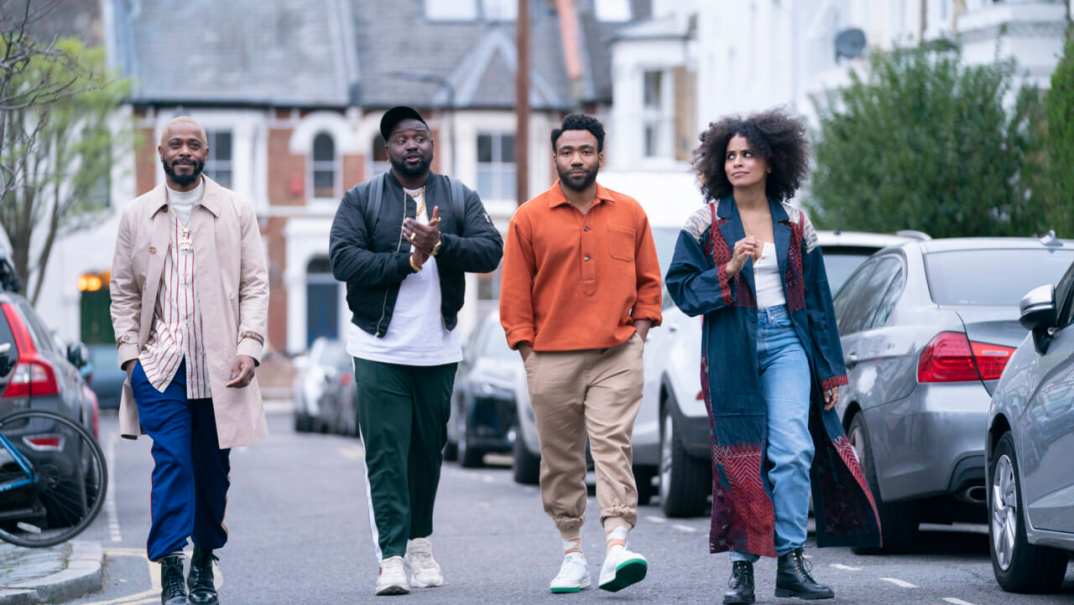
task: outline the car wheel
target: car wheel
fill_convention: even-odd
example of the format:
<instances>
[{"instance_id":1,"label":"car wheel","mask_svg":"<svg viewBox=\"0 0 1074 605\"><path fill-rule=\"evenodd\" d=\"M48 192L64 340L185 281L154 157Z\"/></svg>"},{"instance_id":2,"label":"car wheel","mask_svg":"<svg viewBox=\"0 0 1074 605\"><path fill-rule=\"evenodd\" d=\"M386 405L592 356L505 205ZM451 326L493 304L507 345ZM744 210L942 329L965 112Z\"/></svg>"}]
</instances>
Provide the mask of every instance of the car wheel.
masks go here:
<instances>
[{"instance_id":1,"label":"car wheel","mask_svg":"<svg viewBox=\"0 0 1074 605\"><path fill-rule=\"evenodd\" d=\"M465 468L477 468L483 465L484 452L468 445L465 432L465 430L459 434L458 453L458 457L461 466Z\"/></svg>"},{"instance_id":2,"label":"car wheel","mask_svg":"<svg viewBox=\"0 0 1074 605\"><path fill-rule=\"evenodd\" d=\"M526 445L520 430L517 430L515 439L513 445L513 462L512 467L514 482L524 485L539 485L540 457L531 453Z\"/></svg>"},{"instance_id":3,"label":"car wheel","mask_svg":"<svg viewBox=\"0 0 1074 605\"><path fill-rule=\"evenodd\" d=\"M1027 541L1017 462L1012 434L1008 432L1001 437L993 453L989 468L990 486L988 499L989 515L990 554L995 578L1004 591L1019 593L1045 593L1058 591L1064 580L1068 558L1066 553L1051 548L1032 545Z\"/></svg>"},{"instance_id":4,"label":"car wheel","mask_svg":"<svg viewBox=\"0 0 1074 605\"><path fill-rule=\"evenodd\" d=\"M654 485L653 481L656 475L656 469L650 466L634 466L633 469L637 492L637 505L647 505L651 502L652 497L656 495L657 489Z\"/></svg>"},{"instance_id":5,"label":"car wheel","mask_svg":"<svg viewBox=\"0 0 1074 605\"><path fill-rule=\"evenodd\" d=\"M659 491L662 508L667 517L690 517L699 516L704 513L707 498L711 491L711 468L706 461L689 455L674 430L674 423L671 414L665 410L662 415Z\"/></svg>"},{"instance_id":6,"label":"car wheel","mask_svg":"<svg viewBox=\"0 0 1074 605\"><path fill-rule=\"evenodd\" d=\"M876 503L880 519L882 543L880 547L855 547L851 549L857 554L878 554L890 552L899 552L907 550L913 545L917 536L919 522L915 502L884 502L880 493L867 428L862 414L858 413L852 418L847 434L850 442L856 454Z\"/></svg>"}]
</instances>

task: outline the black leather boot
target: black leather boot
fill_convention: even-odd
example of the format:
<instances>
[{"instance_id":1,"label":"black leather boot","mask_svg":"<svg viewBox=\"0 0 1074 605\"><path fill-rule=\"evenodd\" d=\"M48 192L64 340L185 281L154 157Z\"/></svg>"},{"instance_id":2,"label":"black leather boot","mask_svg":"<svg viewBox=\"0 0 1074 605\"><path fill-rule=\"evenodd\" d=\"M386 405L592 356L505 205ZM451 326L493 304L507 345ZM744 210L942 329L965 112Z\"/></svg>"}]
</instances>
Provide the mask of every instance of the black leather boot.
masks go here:
<instances>
[{"instance_id":1,"label":"black leather boot","mask_svg":"<svg viewBox=\"0 0 1074 605\"><path fill-rule=\"evenodd\" d=\"M800 548L779 557L778 561L775 597L794 597L807 600L829 599L834 598L834 592L830 587L817 583L810 574L810 568L803 555L803 550Z\"/></svg>"},{"instance_id":2,"label":"black leather boot","mask_svg":"<svg viewBox=\"0 0 1074 605\"><path fill-rule=\"evenodd\" d=\"M732 574L728 584L729 590L725 593L723 601L724 605L747 605L755 602L753 567L752 563L747 561L734 561L733 564Z\"/></svg>"},{"instance_id":3,"label":"black leather boot","mask_svg":"<svg viewBox=\"0 0 1074 605\"><path fill-rule=\"evenodd\" d=\"M204 550L195 546L190 568L188 583L190 592L189 601L190 605L219 605L218 595L214 585L213 566L213 561L217 560L210 550Z\"/></svg>"},{"instance_id":4,"label":"black leather boot","mask_svg":"<svg viewBox=\"0 0 1074 605\"><path fill-rule=\"evenodd\" d=\"M183 575L183 555L170 555L160 560L161 570L161 584L162 588L161 599L162 605L188 605L187 595Z\"/></svg>"}]
</instances>

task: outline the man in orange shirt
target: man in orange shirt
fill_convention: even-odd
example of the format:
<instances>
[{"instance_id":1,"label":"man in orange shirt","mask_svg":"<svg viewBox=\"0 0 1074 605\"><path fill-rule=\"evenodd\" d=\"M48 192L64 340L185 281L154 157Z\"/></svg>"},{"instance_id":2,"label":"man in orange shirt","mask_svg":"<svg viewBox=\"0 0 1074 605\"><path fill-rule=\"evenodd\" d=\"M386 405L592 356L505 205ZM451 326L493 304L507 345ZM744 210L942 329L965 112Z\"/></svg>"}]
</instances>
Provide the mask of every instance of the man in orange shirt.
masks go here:
<instances>
[{"instance_id":1,"label":"man in orange shirt","mask_svg":"<svg viewBox=\"0 0 1074 605\"><path fill-rule=\"evenodd\" d=\"M500 308L501 320L509 342L523 357L541 446L540 482L543 505L561 534L565 555L559 572L549 585L552 593L576 592L590 586L588 567L582 551L580 530L587 498L585 444L588 437L597 473L597 496L608 547L598 583L600 588L615 592L645 578L647 559L627 549L627 534L636 522L637 491L632 470L631 437L642 394L643 377L642 354L647 331L661 321L661 286L657 256L646 214L634 199L599 186L595 181L603 156L604 128L596 118L572 113L552 133L553 158L560 178L550 189L520 206L509 226L504 255Z\"/></svg>"}]
</instances>

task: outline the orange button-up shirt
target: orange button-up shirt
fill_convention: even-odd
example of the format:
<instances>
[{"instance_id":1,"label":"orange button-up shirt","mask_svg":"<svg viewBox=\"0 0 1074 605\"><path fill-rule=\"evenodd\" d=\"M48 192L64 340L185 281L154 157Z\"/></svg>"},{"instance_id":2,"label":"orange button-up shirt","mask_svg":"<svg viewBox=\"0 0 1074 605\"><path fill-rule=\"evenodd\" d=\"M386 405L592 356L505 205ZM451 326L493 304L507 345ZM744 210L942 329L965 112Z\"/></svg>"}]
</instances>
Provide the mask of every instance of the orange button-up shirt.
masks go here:
<instances>
[{"instance_id":1,"label":"orange button-up shirt","mask_svg":"<svg viewBox=\"0 0 1074 605\"><path fill-rule=\"evenodd\" d=\"M649 319L657 326L661 320L661 277L654 243L646 214L634 199L597 185L595 203L585 215L567 201L557 181L545 192L523 204L511 220L505 240L500 297L500 318L511 348L528 341L536 351L567 351L607 348L624 343L636 332L632 322Z\"/></svg>"}]
</instances>

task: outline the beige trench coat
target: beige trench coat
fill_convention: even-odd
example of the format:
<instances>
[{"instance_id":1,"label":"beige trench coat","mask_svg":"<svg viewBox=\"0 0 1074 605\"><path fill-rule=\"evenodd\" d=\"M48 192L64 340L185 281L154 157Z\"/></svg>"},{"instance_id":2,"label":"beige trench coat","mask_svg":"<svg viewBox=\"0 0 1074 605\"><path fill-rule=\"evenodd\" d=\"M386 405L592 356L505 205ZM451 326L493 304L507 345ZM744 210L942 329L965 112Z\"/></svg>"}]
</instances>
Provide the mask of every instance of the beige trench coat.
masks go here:
<instances>
[{"instance_id":1,"label":"beige trench coat","mask_svg":"<svg viewBox=\"0 0 1074 605\"><path fill-rule=\"evenodd\" d=\"M256 216L251 202L205 177L205 192L201 204L192 209L191 226L195 256L195 285L203 327L212 398L220 448L246 446L266 436L267 426L257 379L245 388L227 388L231 364L237 354L248 355L260 363L266 331L268 300L268 283L265 252ZM119 365L138 358L148 340L174 217L166 202L164 183L136 199L121 218L111 273L111 315L118 346ZM133 439L142 433L129 379L124 384L119 413L121 435Z\"/></svg>"}]
</instances>

